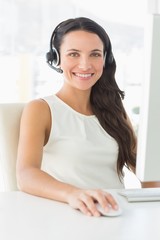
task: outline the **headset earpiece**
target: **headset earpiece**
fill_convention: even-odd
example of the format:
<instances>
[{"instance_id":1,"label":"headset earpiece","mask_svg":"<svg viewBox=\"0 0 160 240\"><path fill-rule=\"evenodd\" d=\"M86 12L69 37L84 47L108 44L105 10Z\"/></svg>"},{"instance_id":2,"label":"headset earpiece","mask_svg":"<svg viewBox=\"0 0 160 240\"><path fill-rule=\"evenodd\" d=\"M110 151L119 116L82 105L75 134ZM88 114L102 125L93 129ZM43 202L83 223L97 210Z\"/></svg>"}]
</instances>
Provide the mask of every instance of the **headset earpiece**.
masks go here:
<instances>
[{"instance_id":1,"label":"headset earpiece","mask_svg":"<svg viewBox=\"0 0 160 240\"><path fill-rule=\"evenodd\" d=\"M60 73L63 73L63 70L61 68L57 67L59 65L60 61L59 55L58 51L54 48L53 48L51 49L50 50L50 51L46 53L46 59L49 66L53 69Z\"/></svg>"},{"instance_id":2,"label":"headset earpiece","mask_svg":"<svg viewBox=\"0 0 160 240\"><path fill-rule=\"evenodd\" d=\"M51 50L52 60L52 65L53 63L56 68L59 64L60 62L60 60L59 54L57 50L57 49L53 47Z\"/></svg>"},{"instance_id":3,"label":"headset earpiece","mask_svg":"<svg viewBox=\"0 0 160 240\"><path fill-rule=\"evenodd\" d=\"M56 48L54 48L50 49L50 51L46 54L46 58L48 62L52 62L50 63L56 67L59 65L60 60L58 50L57 52Z\"/></svg>"},{"instance_id":4,"label":"headset earpiece","mask_svg":"<svg viewBox=\"0 0 160 240\"><path fill-rule=\"evenodd\" d=\"M53 46L53 41L55 36L56 30L54 30L54 32L52 34L50 41L50 51L46 53L46 59L49 66L53 69L60 73L63 73L63 70L59 67L58 67L60 63L60 57L58 52L56 48L54 47Z\"/></svg>"},{"instance_id":5,"label":"headset earpiece","mask_svg":"<svg viewBox=\"0 0 160 240\"><path fill-rule=\"evenodd\" d=\"M52 62L53 58L53 57L51 52L47 52L46 54L46 58L47 62Z\"/></svg>"}]
</instances>

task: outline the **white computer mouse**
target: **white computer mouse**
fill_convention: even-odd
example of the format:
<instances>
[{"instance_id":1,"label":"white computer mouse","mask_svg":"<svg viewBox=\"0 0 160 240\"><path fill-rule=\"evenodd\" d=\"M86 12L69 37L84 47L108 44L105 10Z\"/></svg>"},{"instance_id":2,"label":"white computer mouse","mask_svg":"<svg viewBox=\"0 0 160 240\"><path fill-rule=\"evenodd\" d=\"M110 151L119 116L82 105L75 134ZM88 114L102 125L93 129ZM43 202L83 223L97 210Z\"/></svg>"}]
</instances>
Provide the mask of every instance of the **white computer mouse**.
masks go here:
<instances>
[{"instance_id":1,"label":"white computer mouse","mask_svg":"<svg viewBox=\"0 0 160 240\"><path fill-rule=\"evenodd\" d=\"M119 206L120 207L116 210L115 210L112 208L111 207L107 213L104 209L103 209L99 203L96 204L97 209L103 216L112 217L116 217L121 215L122 213L123 212L121 207Z\"/></svg>"}]
</instances>

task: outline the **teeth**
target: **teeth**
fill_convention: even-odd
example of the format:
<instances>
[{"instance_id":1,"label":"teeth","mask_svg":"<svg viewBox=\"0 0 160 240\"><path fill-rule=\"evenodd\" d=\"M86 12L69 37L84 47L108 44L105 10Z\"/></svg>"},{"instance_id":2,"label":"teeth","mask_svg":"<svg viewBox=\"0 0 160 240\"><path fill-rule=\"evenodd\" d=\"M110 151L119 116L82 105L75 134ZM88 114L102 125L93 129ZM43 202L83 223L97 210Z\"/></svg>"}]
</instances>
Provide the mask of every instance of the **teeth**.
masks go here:
<instances>
[{"instance_id":1,"label":"teeth","mask_svg":"<svg viewBox=\"0 0 160 240\"><path fill-rule=\"evenodd\" d=\"M91 76L91 74L83 74L77 73L76 76L86 78Z\"/></svg>"}]
</instances>

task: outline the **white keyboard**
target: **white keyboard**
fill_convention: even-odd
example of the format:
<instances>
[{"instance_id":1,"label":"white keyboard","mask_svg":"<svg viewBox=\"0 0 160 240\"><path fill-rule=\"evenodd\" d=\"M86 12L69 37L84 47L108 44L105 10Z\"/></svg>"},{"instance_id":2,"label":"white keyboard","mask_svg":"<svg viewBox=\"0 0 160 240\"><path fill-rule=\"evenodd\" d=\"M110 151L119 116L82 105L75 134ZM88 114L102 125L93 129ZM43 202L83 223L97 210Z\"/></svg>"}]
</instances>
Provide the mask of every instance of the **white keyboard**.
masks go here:
<instances>
[{"instance_id":1,"label":"white keyboard","mask_svg":"<svg viewBox=\"0 0 160 240\"><path fill-rule=\"evenodd\" d=\"M160 188L142 188L138 189L125 189L118 192L121 195L127 198L128 202L137 202L154 201L160 201Z\"/></svg>"}]
</instances>

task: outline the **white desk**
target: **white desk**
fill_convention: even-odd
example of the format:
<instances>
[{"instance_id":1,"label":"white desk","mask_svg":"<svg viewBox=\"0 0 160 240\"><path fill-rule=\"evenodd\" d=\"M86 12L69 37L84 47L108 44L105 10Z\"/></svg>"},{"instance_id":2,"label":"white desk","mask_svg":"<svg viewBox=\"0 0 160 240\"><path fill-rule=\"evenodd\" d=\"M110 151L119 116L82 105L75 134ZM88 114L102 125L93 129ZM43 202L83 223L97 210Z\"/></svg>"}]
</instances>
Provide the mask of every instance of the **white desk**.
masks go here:
<instances>
[{"instance_id":1,"label":"white desk","mask_svg":"<svg viewBox=\"0 0 160 240\"><path fill-rule=\"evenodd\" d=\"M20 192L8 192L4 193L0 193L0 239L3 240L108 240L160 240L160 202L138 203L129 203L122 197L120 197L121 206L123 207L123 215L118 217L111 218L105 217L100 217L98 218L85 216L78 211L74 210L66 204L61 203L33 196Z\"/></svg>"}]
</instances>

